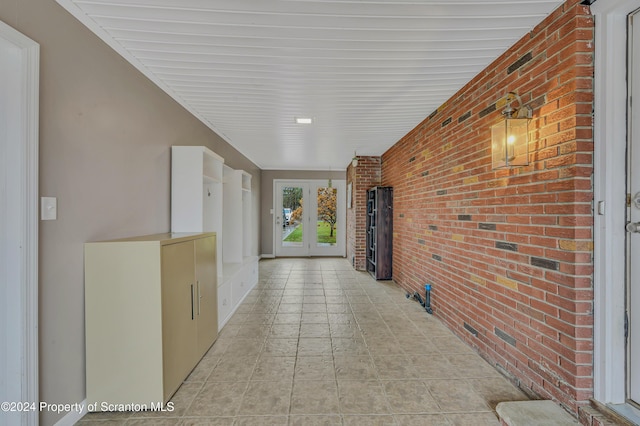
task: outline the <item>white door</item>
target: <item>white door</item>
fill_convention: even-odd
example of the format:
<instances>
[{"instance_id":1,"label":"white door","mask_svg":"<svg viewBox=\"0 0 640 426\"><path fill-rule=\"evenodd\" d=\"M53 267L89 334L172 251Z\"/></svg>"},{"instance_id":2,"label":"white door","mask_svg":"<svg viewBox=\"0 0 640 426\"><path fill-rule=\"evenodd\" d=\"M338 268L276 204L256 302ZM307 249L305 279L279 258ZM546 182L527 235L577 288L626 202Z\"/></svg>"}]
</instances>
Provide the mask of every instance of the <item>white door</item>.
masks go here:
<instances>
[{"instance_id":1,"label":"white door","mask_svg":"<svg viewBox=\"0 0 640 426\"><path fill-rule=\"evenodd\" d=\"M0 424L12 424L35 425L38 421L38 333L37 265L38 219L37 213L38 151L38 78L39 48L37 44L0 21L0 402L19 404L5 407L0 414Z\"/></svg>"},{"instance_id":2,"label":"white door","mask_svg":"<svg viewBox=\"0 0 640 426\"><path fill-rule=\"evenodd\" d=\"M346 203L345 180L297 180L289 181L275 180L274 185L275 202L274 200L275 252L276 256L344 256L346 244Z\"/></svg>"},{"instance_id":3,"label":"white door","mask_svg":"<svg viewBox=\"0 0 640 426\"><path fill-rule=\"evenodd\" d=\"M628 307L629 322L628 359L627 364L629 375L629 399L640 405L640 245L640 170L638 166L640 162L640 107L632 105L629 101L630 120L627 175L628 173L628 194L630 194L630 203L628 203L627 230L627 239L628 249L627 253L629 302ZM629 25L630 37L630 52L629 93L636 104L640 101L640 20L640 10L630 15ZM637 22L634 26L634 16Z\"/></svg>"}]
</instances>

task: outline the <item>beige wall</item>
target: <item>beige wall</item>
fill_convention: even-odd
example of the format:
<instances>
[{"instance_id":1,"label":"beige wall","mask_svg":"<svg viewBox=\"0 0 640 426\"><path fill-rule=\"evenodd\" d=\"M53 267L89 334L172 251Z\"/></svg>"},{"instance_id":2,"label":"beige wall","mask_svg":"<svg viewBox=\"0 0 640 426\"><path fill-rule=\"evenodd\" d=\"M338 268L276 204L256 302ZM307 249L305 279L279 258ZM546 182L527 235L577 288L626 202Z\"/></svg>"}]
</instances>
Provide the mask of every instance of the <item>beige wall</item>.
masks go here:
<instances>
[{"instance_id":1,"label":"beige wall","mask_svg":"<svg viewBox=\"0 0 640 426\"><path fill-rule=\"evenodd\" d=\"M269 211L274 208L273 181L276 179L306 179L310 180L315 179L346 179L346 166L344 171L299 171L277 170L263 170L262 175L260 191L261 203L260 217L261 241L261 255L274 255L273 246L273 216Z\"/></svg>"},{"instance_id":2,"label":"beige wall","mask_svg":"<svg viewBox=\"0 0 640 426\"><path fill-rule=\"evenodd\" d=\"M50 403L76 403L85 399L84 348L83 244L87 241L168 231L170 226L170 146L177 144L207 146L224 157L229 166L246 170L253 175L255 247L258 254L260 170L187 112L66 12L52 0L0 0L0 19L40 44L41 49L40 118L40 195L58 197L58 221L40 222L40 399ZM62 416L45 412L41 416L41 425L52 425Z\"/></svg>"}]
</instances>

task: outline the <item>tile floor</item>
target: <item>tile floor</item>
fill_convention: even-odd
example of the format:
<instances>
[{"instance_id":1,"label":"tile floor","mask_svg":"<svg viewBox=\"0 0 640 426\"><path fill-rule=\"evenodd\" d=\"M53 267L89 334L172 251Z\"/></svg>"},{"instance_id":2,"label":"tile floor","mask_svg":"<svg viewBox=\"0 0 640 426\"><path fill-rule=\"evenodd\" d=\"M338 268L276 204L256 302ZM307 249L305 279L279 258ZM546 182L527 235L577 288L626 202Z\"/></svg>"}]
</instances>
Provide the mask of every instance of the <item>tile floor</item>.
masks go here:
<instances>
[{"instance_id":1,"label":"tile floor","mask_svg":"<svg viewBox=\"0 0 640 426\"><path fill-rule=\"evenodd\" d=\"M259 282L225 326L214 345L174 396L175 410L171 413L92 413L81 419L80 425L368 425L499 425L494 409L499 401L524 400L528 398L415 302L405 298L405 292L391 282L377 282L365 273L355 271L345 259L278 259L260 261Z\"/></svg>"}]
</instances>

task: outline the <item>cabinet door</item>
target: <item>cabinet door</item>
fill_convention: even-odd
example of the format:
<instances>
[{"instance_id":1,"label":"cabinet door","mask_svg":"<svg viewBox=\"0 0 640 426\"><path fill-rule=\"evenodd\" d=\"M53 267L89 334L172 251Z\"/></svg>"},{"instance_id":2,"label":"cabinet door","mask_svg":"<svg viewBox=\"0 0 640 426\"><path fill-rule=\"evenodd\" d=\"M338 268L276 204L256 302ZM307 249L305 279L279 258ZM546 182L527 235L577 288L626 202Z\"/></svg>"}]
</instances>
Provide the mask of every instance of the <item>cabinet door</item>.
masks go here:
<instances>
[{"instance_id":1,"label":"cabinet door","mask_svg":"<svg viewBox=\"0 0 640 426\"><path fill-rule=\"evenodd\" d=\"M197 347L199 358L210 348L217 336L218 329L217 298L217 279L216 256L216 241L215 237L208 237L195 240L196 266L196 310L198 342Z\"/></svg>"},{"instance_id":2,"label":"cabinet door","mask_svg":"<svg viewBox=\"0 0 640 426\"><path fill-rule=\"evenodd\" d=\"M187 241L179 243L162 246L162 321L163 343L163 388L165 400L171 396L177 389L196 363L198 359L197 354L197 334L195 306L194 302L196 289L194 271L195 260L194 255L194 241Z\"/></svg>"}]
</instances>

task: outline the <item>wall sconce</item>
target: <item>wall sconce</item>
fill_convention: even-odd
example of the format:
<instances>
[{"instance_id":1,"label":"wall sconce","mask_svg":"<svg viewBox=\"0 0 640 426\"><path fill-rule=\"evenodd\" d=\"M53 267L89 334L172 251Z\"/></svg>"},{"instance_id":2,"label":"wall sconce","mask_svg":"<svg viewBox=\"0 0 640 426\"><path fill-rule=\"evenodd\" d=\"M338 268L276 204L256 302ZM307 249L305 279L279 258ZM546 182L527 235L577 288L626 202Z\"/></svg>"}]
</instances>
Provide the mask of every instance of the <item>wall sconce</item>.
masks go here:
<instances>
[{"instance_id":1,"label":"wall sconce","mask_svg":"<svg viewBox=\"0 0 640 426\"><path fill-rule=\"evenodd\" d=\"M523 106L521 99L515 92L510 92L498 101L496 105L504 102L505 106L502 112L504 119L491 127L492 141L492 169L528 165L529 158L528 151L528 124L532 116L532 110L527 106ZM515 100L518 104L518 109L511 105Z\"/></svg>"},{"instance_id":2,"label":"wall sconce","mask_svg":"<svg viewBox=\"0 0 640 426\"><path fill-rule=\"evenodd\" d=\"M358 165L358 160L355 150L354 153L354 157L352 159L352 165L353 167L357 167Z\"/></svg>"}]
</instances>

